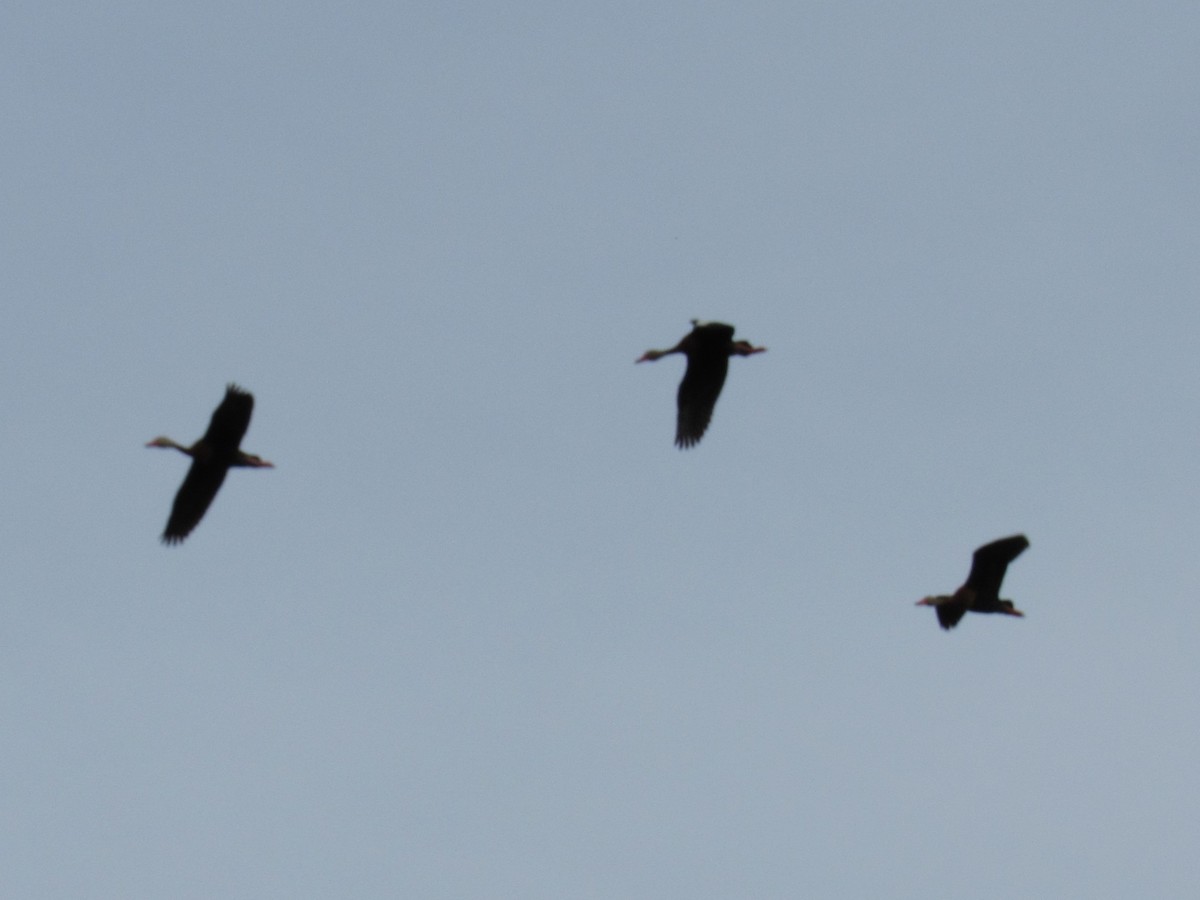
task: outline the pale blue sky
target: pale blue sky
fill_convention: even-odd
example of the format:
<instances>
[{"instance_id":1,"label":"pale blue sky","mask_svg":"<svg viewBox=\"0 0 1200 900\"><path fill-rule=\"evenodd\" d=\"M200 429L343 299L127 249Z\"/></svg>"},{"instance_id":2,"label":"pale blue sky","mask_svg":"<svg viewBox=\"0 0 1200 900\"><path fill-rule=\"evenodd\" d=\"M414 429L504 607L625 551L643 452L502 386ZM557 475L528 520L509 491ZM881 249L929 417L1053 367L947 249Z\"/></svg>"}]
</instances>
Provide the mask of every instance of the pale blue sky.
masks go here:
<instances>
[{"instance_id":1,"label":"pale blue sky","mask_svg":"<svg viewBox=\"0 0 1200 900\"><path fill-rule=\"evenodd\" d=\"M1194 898L1200 888L1199 596L1200 7L1191 2L606 4L16 3L0 13L4 323L3 623L0 627L0 896L52 898L274 897L553 898ZM204 522L181 548L157 543L187 460L141 445L156 434L198 438L229 380L254 391L258 408L243 447L277 463L274 471L234 471ZM679 358L635 367L640 352L676 342L693 316L728 321L769 353L735 361L708 435L694 451L671 446ZM1027 619L970 616L950 635L915 600L960 584L975 546L1019 530L1033 541L1005 582Z\"/></svg>"}]
</instances>

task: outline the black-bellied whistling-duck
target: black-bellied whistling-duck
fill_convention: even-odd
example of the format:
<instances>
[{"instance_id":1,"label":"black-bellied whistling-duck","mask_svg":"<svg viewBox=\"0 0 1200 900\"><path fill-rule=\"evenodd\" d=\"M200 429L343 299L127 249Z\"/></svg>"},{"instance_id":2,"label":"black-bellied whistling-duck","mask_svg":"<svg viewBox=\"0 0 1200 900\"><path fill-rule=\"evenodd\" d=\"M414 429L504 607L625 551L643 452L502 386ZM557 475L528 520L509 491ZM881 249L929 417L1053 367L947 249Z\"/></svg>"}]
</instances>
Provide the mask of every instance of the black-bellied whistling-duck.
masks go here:
<instances>
[{"instance_id":1,"label":"black-bellied whistling-duck","mask_svg":"<svg viewBox=\"0 0 1200 900\"><path fill-rule=\"evenodd\" d=\"M230 383L223 400L214 412L205 435L188 448L167 437L158 437L147 443L147 447L174 448L190 456L193 461L186 477L176 495L170 517L161 540L168 545L182 542L200 521L217 493L230 467L272 468L273 464L239 449L239 445L249 425L254 403L253 395Z\"/></svg>"},{"instance_id":2,"label":"black-bellied whistling-duck","mask_svg":"<svg viewBox=\"0 0 1200 900\"><path fill-rule=\"evenodd\" d=\"M678 417L675 444L682 449L697 444L705 432L727 375L729 358L734 355L745 356L766 351L765 347L756 347L746 340L733 341L734 326L717 322L702 322L692 319L693 329L672 348L664 350L647 350L636 362L653 361L670 354L683 353L687 358L687 368L677 394Z\"/></svg>"},{"instance_id":3,"label":"black-bellied whistling-duck","mask_svg":"<svg viewBox=\"0 0 1200 900\"><path fill-rule=\"evenodd\" d=\"M943 629L952 629L967 611L1023 616L1010 600L999 599L999 592L1007 567L1031 544L1024 535L1014 535L981 546L974 552L972 566L966 582L952 595L927 596L916 604L935 607L939 623Z\"/></svg>"}]
</instances>

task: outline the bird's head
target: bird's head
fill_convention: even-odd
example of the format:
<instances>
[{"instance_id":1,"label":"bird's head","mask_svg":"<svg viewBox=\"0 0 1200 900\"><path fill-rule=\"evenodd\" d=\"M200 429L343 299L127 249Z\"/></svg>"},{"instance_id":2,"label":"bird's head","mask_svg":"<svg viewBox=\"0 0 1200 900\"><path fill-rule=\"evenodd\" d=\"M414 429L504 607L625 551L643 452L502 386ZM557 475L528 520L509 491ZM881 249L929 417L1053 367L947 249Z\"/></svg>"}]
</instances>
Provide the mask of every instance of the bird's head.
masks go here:
<instances>
[{"instance_id":1,"label":"bird's head","mask_svg":"<svg viewBox=\"0 0 1200 900\"><path fill-rule=\"evenodd\" d=\"M927 606L934 607L951 598L944 596L929 595L916 602L916 606Z\"/></svg>"},{"instance_id":2,"label":"bird's head","mask_svg":"<svg viewBox=\"0 0 1200 900\"><path fill-rule=\"evenodd\" d=\"M178 448L179 445L174 441L168 437L163 436L159 436L148 442L145 446L148 447L171 448Z\"/></svg>"}]
</instances>

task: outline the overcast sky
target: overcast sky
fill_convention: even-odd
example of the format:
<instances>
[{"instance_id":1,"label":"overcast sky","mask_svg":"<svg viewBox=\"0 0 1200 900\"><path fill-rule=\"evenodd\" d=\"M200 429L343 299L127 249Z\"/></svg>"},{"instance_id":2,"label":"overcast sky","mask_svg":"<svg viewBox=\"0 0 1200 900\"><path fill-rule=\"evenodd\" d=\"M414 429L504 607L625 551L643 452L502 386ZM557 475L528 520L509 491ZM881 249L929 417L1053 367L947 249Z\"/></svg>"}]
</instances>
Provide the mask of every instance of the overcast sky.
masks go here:
<instances>
[{"instance_id":1,"label":"overcast sky","mask_svg":"<svg viewBox=\"0 0 1200 900\"><path fill-rule=\"evenodd\" d=\"M1194 2L636 3L55 3L12 0L0 15L4 461L0 482L0 896L39 898L1088 898L1194 898L1200 890L1200 552L1200 9ZM277 468L234 471L197 531L177 548L158 543L187 459L141 445L158 434L194 441L232 380L258 401L243 447ZM685 453L672 446L680 357L634 366L643 350L677 342L693 317L728 321L768 353L735 360L707 436ZM1004 584L1027 618L970 615L950 634L916 600L960 585L976 545L1020 531L1032 540Z\"/></svg>"}]
</instances>

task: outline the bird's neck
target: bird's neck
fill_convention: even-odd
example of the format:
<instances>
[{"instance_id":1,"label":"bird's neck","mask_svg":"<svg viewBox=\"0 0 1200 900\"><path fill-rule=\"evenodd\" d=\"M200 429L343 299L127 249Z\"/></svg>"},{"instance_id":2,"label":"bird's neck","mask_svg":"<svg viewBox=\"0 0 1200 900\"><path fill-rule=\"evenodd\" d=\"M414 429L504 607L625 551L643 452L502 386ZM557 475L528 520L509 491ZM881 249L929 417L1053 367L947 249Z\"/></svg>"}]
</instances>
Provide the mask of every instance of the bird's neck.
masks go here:
<instances>
[{"instance_id":1,"label":"bird's neck","mask_svg":"<svg viewBox=\"0 0 1200 900\"><path fill-rule=\"evenodd\" d=\"M189 456L194 456L193 448L179 444L178 442L166 437L159 437L146 446L174 449Z\"/></svg>"},{"instance_id":2,"label":"bird's neck","mask_svg":"<svg viewBox=\"0 0 1200 900\"><path fill-rule=\"evenodd\" d=\"M682 352L678 346L674 348L658 350L647 350L637 362L648 361L655 361L665 356L677 353Z\"/></svg>"}]
</instances>

